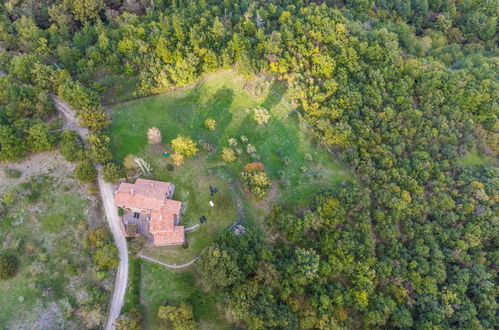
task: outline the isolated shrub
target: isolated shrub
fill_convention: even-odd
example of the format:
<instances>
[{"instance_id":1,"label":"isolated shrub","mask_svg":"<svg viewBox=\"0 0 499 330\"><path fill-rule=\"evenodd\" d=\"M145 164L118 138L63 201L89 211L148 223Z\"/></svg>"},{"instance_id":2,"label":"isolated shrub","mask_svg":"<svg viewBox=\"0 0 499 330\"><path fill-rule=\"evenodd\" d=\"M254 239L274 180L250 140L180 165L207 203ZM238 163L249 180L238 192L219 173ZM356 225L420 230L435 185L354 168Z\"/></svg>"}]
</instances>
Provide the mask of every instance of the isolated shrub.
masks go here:
<instances>
[{"instance_id":1,"label":"isolated shrub","mask_svg":"<svg viewBox=\"0 0 499 330\"><path fill-rule=\"evenodd\" d=\"M204 124L207 129L211 131L215 131L216 129L216 121L214 119L210 118L209 118L205 120Z\"/></svg>"},{"instance_id":2,"label":"isolated shrub","mask_svg":"<svg viewBox=\"0 0 499 330\"><path fill-rule=\"evenodd\" d=\"M74 173L77 179L84 183L89 183L94 182L97 178L97 171L90 160L86 159L82 161L75 167Z\"/></svg>"},{"instance_id":3,"label":"isolated shrub","mask_svg":"<svg viewBox=\"0 0 499 330\"><path fill-rule=\"evenodd\" d=\"M242 155L243 151L241 148L236 148L235 151L237 155Z\"/></svg>"},{"instance_id":4,"label":"isolated shrub","mask_svg":"<svg viewBox=\"0 0 499 330\"><path fill-rule=\"evenodd\" d=\"M173 165L169 163L168 165L167 163L166 169L169 171L173 171L174 170L174 166Z\"/></svg>"},{"instance_id":5,"label":"isolated shrub","mask_svg":"<svg viewBox=\"0 0 499 330\"><path fill-rule=\"evenodd\" d=\"M234 162L237 158L235 153L233 149L224 147L222 150L222 157L223 161L228 162Z\"/></svg>"},{"instance_id":6,"label":"isolated shrub","mask_svg":"<svg viewBox=\"0 0 499 330\"><path fill-rule=\"evenodd\" d=\"M259 106L253 109L253 118L259 125L263 125L267 124L271 117L271 116L267 109L264 108L260 106Z\"/></svg>"},{"instance_id":7,"label":"isolated shrub","mask_svg":"<svg viewBox=\"0 0 499 330\"><path fill-rule=\"evenodd\" d=\"M257 171L249 172L243 171L240 176L242 180L246 186L257 200L262 200L268 197L268 191L271 187L271 183L268 177L265 172L261 171Z\"/></svg>"},{"instance_id":8,"label":"isolated shrub","mask_svg":"<svg viewBox=\"0 0 499 330\"><path fill-rule=\"evenodd\" d=\"M18 197L18 193L17 189L13 188L5 193L2 198L2 203L7 206L11 205L12 204L16 201Z\"/></svg>"},{"instance_id":9,"label":"isolated shrub","mask_svg":"<svg viewBox=\"0 0 499 330\"><path fill-rule=\"evenodd\" d=\"M209 142L205 142L204 144L203 142L203 148L205 151L212 152L214 151L214 149L213 145Z\"/></svg>"},{"instance_id":10,"label":"isolated shrub","mask_svg":"<svg viewBox=\"0 0 499 330\"><path fill-rule=\"evenodd\" d=\"M180 166L184 164L184 156L176 153L171 156L172 158L173 164L177 166Z\"/></svg>"},{"instance_id":11,"label":"isolated shrub","mask_svg":"<svg viewBox=\"0 0 499 330\"><path fill-rule=\"evenodd\" d=\"M246 152L250 155L256 152L256 148L253 145L249 144L246 147Z\"/></svg>"},{"instance_id":12,"label":"isolated shrub","mask_svg":"<svg viewBox=\"0 0 499 330\"><path fill-rule=\"evenodd\" d=\"M109 239L110 241L110 235L109 230L105 227L98 227L88 233L88 238L92 245L98 247L103 246Z\"/></svg>"},{"instance_id":13,"label":"isolated shrub","mask_svg":"<svg viewBox=\"0 0 499 330\"><path fill-rule=\"evenodd\" d=\"M148 143L152 145L158 144L162 142L162 136L160 130L156 127L153 127L149 128L147 133Z\"/></svg>"},{"instance_id":14,"label":"isolated shrub","mask_svg":"<svg viewBox=\"0 0 499 330\"><path fill-rule=\"evenodd\" d=\"M243 136L240 137L242 143L244 143L244 144L248 142L248 138L247 137L243 135Z\"/></svg>"},{"instance_id":15,"label":"isolated shrub","mask_svg":"<svg viewBox=\"0 0 499 330\"><path fill-rule=\"evenodd\" d=\"M94 254L93 258L100 269L108 270L116 268L119 264L119 260L118 251L114 244L109 242L102 246L97 249Z\"/></svg>"},{"instance_id":16,"label":"isolated shrub","mask_svg":"<svg viewBox=\"0 0 499 330\"><path fill-rule=\"evenodd\" d=\"M236 139L232 138L231 137L228 141L230 147L237 147L238 144Z\"/></svg>"},{"instance_id":17,"label":"isolated shrub","mask_svg":"<svg viewBox=\"0 0 499 330\"><path fill-rule=\"evenodd\" d=\"M135 161L136 156L132 154L128 154L124 159L123 164L124 167L129 170L138 169L138 165Z\"/></svg>"},{"instance_id":18,"label":"isolated shrub","mask_svg":"<svg viewBox=\"0 0 499 330\"><path fill-rule=\"evenodd\" d=\"M119 217L122 217L124 214L124 209L119 207L117 209L118 211L117 212Z\"/></svg>"},{"instance_id":19,"label":"isolated shrub","mask_svg":"<svg viewBox=\"0 0 499 330\"><path fill-rule=\"evenodd\" d=\"M13 278L17 272L18 268L18 262L17 258L13 255L0 255L0 279L5 280Z\"/></svg>"},{"instance_id":20,"label":"isolated shrub","mask_svg":"<svg viewBox=\"0 0 499 330\"><path fill-rule=\"evenodd\" d=\"M14 169L6 167L3 170L4 173L7 178L16 179L21 177L22 173L22 172L16 169Z\"/></svg>"},{"instance_id":21,"label":"isolated shrub","mask_svg":"<svg viewBox=\"0 0 499 330\"><path fill-rule=\"evenodd\" d=\"M304 158L306 161L312 161L313 159L312 155L309 153L305 153Z\"/></svg>"},{"instance_id":22,"label":"isolated shrub","mask_svg":"<svg viewBox=\"0 0 499 330\"><path fill-rule=\"evenodd\" d=\"M102 171L104 181L112 183L116 183L119 180L120 176L120 172L121 172L117 164L111 162L107 163L103 166L103 173Z\"/></svg>"},{"instance_id":23,"label":"isolated shrub","mask_svg":"<svg viewBox=\"0 0 499 330\"><path fill-rule=\"evenodd\" d=\"M187 158L193 156L198 152L197 143L195 142L189 137L178 135L177 138L173 139L171 142L172 147L176 154L182 155L183 156Z\"/></svg>"},{"instance_id":24,"label":"isolated shrub","mask_svg":"<svg viewBox=\"0 0 499 330\"><path fill-rule=\"evenodd\" d=\"M77 132L72 130L66 129L61 132L61 147L60 151L63 157L67 160L72 162L82 160L85 154L84 151L84 146Z\"/></svg>"}]
</instances>

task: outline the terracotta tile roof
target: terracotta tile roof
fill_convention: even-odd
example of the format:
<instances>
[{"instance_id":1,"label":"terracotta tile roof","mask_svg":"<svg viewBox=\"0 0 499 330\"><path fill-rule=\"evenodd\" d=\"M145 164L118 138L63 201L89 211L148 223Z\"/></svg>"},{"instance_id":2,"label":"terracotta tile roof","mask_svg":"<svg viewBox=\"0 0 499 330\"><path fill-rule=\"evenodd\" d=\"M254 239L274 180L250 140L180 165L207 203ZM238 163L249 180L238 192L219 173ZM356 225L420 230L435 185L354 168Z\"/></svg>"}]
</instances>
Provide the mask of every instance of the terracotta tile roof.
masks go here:
<instances>
[{"instance_id":1,"label":"terracotta tile roof","mask_svg":"<svg viewBox=\"0 0 499 330\"><path fill-rule=\"evenodd\" d=\"M181 212L182 202L168 199L167 195L171 188L170 182L164 182L142 179L137 179L136 184L122 183L115 194L114 201L117 206L129 208L136 208L150 211L149 230L153 237L153 241L155 245L172 245L184 243L185 239L184 226L175 226L175 220Z\"/></svg>"},{"instance_id":2,"label":"terracotta tile roof","mask_svg":"<svg viewBox=\"0 0 499 330\"><path fill-rule=\"evenodd\" d=\"M161 212L164 213L179 214L181 210L182 204L183 203L175 200L166 199L164 203L161 208Z\"/></svg>"},{"instance_id":3,"label":"terracotta tile roof","mask_svg":"<svg viewBox=\"0 0 499 330\"><path fill-rule=\"evenodd\" d=\"M153 236L154 244L157 245L172 245L183 244L185 240L185 236L184 227L182 226L174 226L172 230L166 231L159 231L154 233Z\"/></svg>"},{"instance_id":4,"label":"terracotta tile roof","mask_svg":"<svg viewBox=\"0 0 499 330\"><path fill-rule=\"evenodd\" d=\"M171 187L169 182L164 182L142 179L138 178L135 184L121 183L116 192L114 200L116 205L123 207L123 206L144 209L154 211L160 211L163 206L169 201L166 197ZM174 201L177 203L182 203L180 202Z\"/></svg>"},{"instance_id":5,"label":"terracotta tile roof","mask_svg":"<svg viewBox=\"0 0 499 330\"><path fill-rule=\"evenodd\" d=\"M157 231L168 229L172 229L174 226L174 215L170 213L159 213L153 212L155 213L151 213L151 216L149 224L149 230L152 234L153 233Z\"/></svg>"}]
</instances>

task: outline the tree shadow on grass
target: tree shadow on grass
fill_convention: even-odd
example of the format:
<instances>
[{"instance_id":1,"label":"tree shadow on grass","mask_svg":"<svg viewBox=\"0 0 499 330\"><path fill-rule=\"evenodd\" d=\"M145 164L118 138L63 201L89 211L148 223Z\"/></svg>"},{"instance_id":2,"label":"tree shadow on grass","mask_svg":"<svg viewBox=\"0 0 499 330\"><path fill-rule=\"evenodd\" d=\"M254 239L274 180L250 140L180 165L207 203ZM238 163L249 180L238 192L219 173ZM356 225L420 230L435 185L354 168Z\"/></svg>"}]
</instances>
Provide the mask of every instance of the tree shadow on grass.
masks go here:
<instances>
[{"instance_id":1,"label":"tree shadow on grass","mask_svg":"<svg viewBox=\"0 0 499 330\"><path fill-rule=\"evenodd\" d=\"M286 91L286 88L283 83L281 83L274 79L269 89L269 91L264 100L262 104L263 107L267 109L271 109L281 101Z\"/></svg>"},{"instance_id":2,"label":"tree shadow on grass","mask_svg":"<svg viewBox=\"0 0 499 330\"><path fill-rule=\"evenodd\" d=\"M196 138L203 138L208 140L213 143L216 142L216 138L204 126L204 121L209 118L216 120L216 131L224 131L230 124L232 120L232 114L230 109L234 100L235 94L233 90L227 87L222 87L208 100L201 105L202 108L197 115L197 127L199 128L197 132Z\"/></svg>"}]
</instances>

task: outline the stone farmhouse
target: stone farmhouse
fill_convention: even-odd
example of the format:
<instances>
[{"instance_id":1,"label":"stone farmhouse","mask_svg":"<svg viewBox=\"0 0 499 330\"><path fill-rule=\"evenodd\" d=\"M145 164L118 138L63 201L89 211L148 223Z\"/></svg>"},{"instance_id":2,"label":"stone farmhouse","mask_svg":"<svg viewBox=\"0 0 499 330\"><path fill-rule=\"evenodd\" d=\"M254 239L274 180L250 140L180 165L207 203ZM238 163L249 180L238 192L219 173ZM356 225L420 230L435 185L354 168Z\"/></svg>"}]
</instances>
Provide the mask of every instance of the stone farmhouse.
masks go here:
<instances>
[{"instance_id":1,"label":"stone farmhouse","mask_svg":"<svg viewBox=\"0 0 499 330\"><path fill-rule=\"evenodd\" d=\"M114 201L115 205L126 210L122 218L124 231L125 236L132 237L141 234L148 237L148 244L158 246L184 244L185 238L184 227L179 225L182 202L173 200L172 199L175 188L172 183L144 179L138 178L134 184L126 183L121 183L115 192Z\"/></svg>"}]
</instances>

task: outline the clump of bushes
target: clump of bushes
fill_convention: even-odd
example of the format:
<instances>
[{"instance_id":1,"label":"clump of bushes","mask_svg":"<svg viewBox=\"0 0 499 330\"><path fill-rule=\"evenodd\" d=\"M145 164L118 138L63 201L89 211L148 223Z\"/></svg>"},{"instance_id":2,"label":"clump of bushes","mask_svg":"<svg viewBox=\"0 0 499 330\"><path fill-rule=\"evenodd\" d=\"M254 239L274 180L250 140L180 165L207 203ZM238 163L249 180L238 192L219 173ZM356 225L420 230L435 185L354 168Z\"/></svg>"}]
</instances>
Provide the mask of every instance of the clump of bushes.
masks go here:
<instances>
[{"instance_id":1,"label":"clump of bushes","mask_svg":"<svg viewBox=\"0 0 499 330\"><path fill-rule=\"evenodd\" d=\"M253 162L246 165L243 171L240 175L243 182L248 189L257 200L262 200L268 197L268 190L272 187L271 182L266 173L263 164L258 162Z\"/></svg>"},{"instance_id":2,"label":"clump of bushes","mask_svg":"<svg viewBox=\"0 0 499 330\"><path fill-rule=\"evenodd\" d=\"M253 118L258 124L262 126L268 123L271 117L271 116L268 110L260 106L259 106L253 109Z\"/></svg>"},{"instance_id":3,"label":"clump of bushes","mask_svg":"<svg viewBox=\"0 0 499 330\"><path fill-rule=\"evenodd\" d=\"M16 274L18 269L18 261L16 257L17 256L4 254L5 255L0 255L0 278L1 280L5 280L13 278Z\"/></svg>"},{"instance_id":4,"label":"clump of bushes","mask_svg":"<svg viewBox=\"0 0 499 330\"><path fill-rule=\"evenodd\" d=\"M22 172L16 169L14 169L6 167L6 168L3 169L4 173L7 178L16 179L21 177L22 173Z\"/></svg>"},{"instance_id":5,"label":"clump of bushes","mask_svg":"<svg viewBox=\"0 0 499 330\"><path fill-rule=\"evenodd\" d=\"M104 227L100 227L95 229L88 234L88 239L94 251L92 253L94 262L101 271L105 271L116 268L119 264L119 260L118 251L111 239L108 229Z\"/></svg>"}]
</instances>

